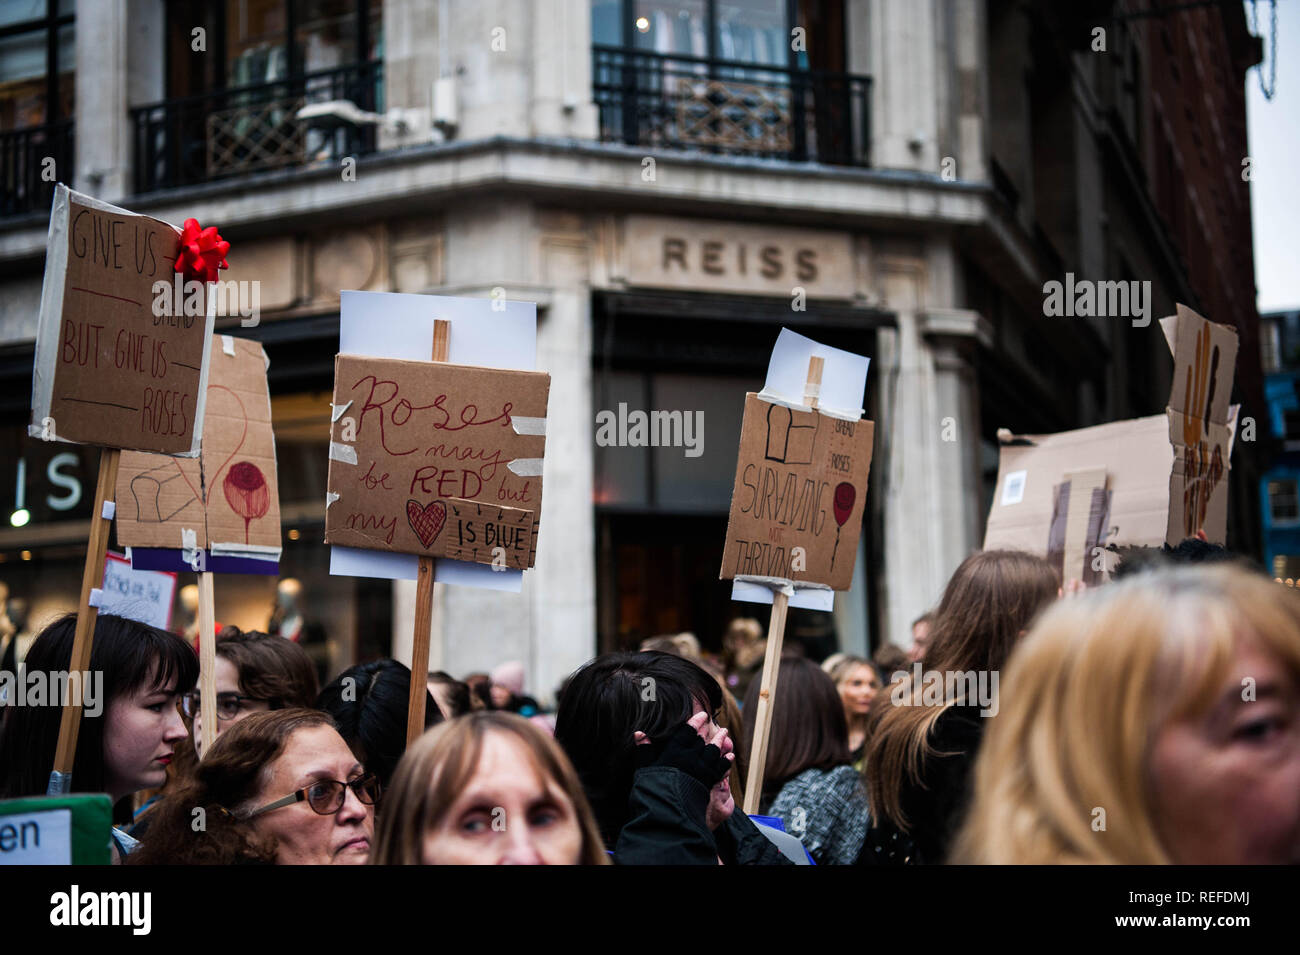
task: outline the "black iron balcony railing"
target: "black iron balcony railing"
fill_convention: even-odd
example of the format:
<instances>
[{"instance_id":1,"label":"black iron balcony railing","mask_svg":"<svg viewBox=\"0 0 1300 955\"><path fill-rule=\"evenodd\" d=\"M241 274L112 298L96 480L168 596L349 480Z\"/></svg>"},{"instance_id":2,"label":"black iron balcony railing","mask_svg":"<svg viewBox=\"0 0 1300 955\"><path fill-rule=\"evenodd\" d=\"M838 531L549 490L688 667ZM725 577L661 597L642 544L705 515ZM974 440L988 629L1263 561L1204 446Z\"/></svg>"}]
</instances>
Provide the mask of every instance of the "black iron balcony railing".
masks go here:
<instances>
[{"instance_id":1,"label":"black iron balcony railing","mask_svg":"<svg viewBox=\"0 0 1300 955\"><path fill-rule=\"evenodd\" d=\"M871 77L741 62L664 54L597 44L593 48L593 95L599 110L601 140L651 147L693 149L714 153L858 166L869 166Z\"/></svg>"},{"instance_id":2,"label":"black iron balcony railing","mask_svg":"<svg viewBox=\"0 0 1300 955\"><path fill-rule=\"evenodd\" d=\"M137 193L210 181L270 169L373 152L376 147L376 127L323 118L309 121L298 120L297 113L305 104L347 100L365 112L383 112L382 62L375 61L162 102L130 110L134 128L134 186Z\"/></svg>"},{"instance_id":3,"label":"black iron balcony railing","mask_svg":"<svg viewBox=\"0 0 1300 955\"><path fill-rule=\"evenodd\" d=\"M72 184L74 169L73 134L74 120L68 119L56 123L14 130L0 131L0 216L8 217L38 211L49 211L56 181Z\"/></svg>"}]
</instances>

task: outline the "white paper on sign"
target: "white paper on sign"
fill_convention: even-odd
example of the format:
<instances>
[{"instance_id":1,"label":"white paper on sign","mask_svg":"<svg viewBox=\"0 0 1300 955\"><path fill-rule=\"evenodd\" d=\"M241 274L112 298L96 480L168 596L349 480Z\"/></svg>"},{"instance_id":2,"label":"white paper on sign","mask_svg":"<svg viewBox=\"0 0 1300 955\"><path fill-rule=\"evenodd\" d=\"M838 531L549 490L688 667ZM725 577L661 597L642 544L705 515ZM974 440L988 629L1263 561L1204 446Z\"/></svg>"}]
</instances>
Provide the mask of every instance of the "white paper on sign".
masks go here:
<instances>
[{"instance_id":1,"label":"white paper on sign","mask_svg":"<svg viewBox=\"0 0 1300 955\"><path fill-rule=\"evenodd\" d=\"M861 415L869 362L869 358L821 344L783 327L772 351L763 392L760 397L773 396L796 405L804 404L810 357L820 357L824 360L819 395L819 409L835 417L846 417L857 420Z\"/></svg>"},{"instance_id":2,"label":"white paper on sign","mask_svg":"<svg viewBox=\"0 0 1300 955\"><path fill-rule=\"evenodd\" d=\"M493 311L491 300L403 293L345 291L341 291L340 353L404 360L430 360L434 319L446 319L451 325L447 360L452 363L506 369L536 370L536 307L534 303L506 301L502 311Z\"/></svg>"},{"instance_id":3,"label":"white paper on sign","mask_svg":"<svg viewBox=\"0 0 1300 955\"><path fill-rule=\"evenodd\" d=\"M9 837L0 848L0 865L68 865L72 864L71 809L64 808L52 810L12 814L0 816L0 822Z\"/></svg>"},{"instance_id":4,"label":"white paper on sign","mask_svg":"<svg viewBox=\"0 0 1300 955\"><path fill-rule=\"evenodd\" d=\"M827 589L800 589L796 588L794 594L788 601L788 607L833 612L834 600L834 591ZM772 605L775 595L770 587L734 579L731 600L738 601Z\"/></svg>"},{"instance_id":5,"label":"white paper on sign","mask_svg":"<svg viewBox=\"0 0 1300 955\"><path fill-rule=\"evenodd\" d=\"M449 363L507 369L536 370L536 304L507 301L503 310L494 310L491 300L403 293L382 293L345 290L341 292L340 353L404 360L428 360L432 350L433 321L438 318L451 322L448 350ZM331 546L330 571L332 575L415 580L418 572L418 555ZM435 582L519 593L522 588L522 569L495 570L490 565L440 558L435 561Z\"/></svg>"},{"instance_id":6,"label":"white paper on sign","mask_svg":"<svg viewBox=\"0 0 1300 955\"><path fill-rule=\"evenodd\" d=\"M1002 507L1021 503L1024 497L1027 474L1027 469L1008 473L1004 484L1001 502Z\"/></svg>"}]
</instances>

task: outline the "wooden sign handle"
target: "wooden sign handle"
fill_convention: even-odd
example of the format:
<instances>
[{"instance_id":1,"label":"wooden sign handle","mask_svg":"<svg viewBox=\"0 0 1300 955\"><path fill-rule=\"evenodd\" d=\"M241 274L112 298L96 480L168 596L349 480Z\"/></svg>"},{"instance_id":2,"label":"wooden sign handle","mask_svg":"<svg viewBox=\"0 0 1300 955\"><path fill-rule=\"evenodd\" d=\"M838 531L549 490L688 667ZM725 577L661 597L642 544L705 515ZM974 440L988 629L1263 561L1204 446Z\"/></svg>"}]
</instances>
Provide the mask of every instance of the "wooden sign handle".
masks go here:
<instances>
[{"instance_id":1,"label":"wooden sign handle","mask_svg":"<svg viewBox=\"0 0 1300 955\"><path fill-rule=\"evenodd\" d=\"M414 628L411 663L411 678L408 702L407 741L408 748L424 731L426 712L427 680L430 633L432 619L435 558L421 554L418 561ZM446 362L448 358L450 321L438 319L434 321L431 361Z\"/></svg>"},{"instance_id":2,"label":"wooden sign handle","mask_svg":"<svg viewBox=\"0 0 1300 955\"><path fill-rule=\"evenodd\" d=\"M215 674L215 615L212 571L203 571L198 574L199 610L200 711L203 715L201 733L202 752L200 758L206 756L215 740L217 724Z\"/></svg>"},{"instance_id":3,"label":"wooden sign handle","mask_svg":"<svg viewBox=\"0 0 1300 955\"><path fill-rule=\"evenodd\" d=\"M770 734L772 711L777 683L789 597L782 588L775 591L767 635L767 642L758 698L744 797L743 810L748 816L759 812L765 766ZM818 407L824 362L823 358L812 356L810 360L805 387L805 401L813 410Z\"/></svg>"},{"instance_id":4,"label":"wooden sign handle","mask_svg":"<svg viewBox=\"0 0 1300 955\"><path fill-rule=\"evenodd\" d=\"M772 708L777 683L788 603L788 598L783 590L778 590L774 594L758 700L744 796L744 812L748 815L759 813L762 785L771 726Z\"/></svg>"},{"instance_id":5,"label":"wooden sign handle","mask_svg":"<svg viewBox=\"0 0 1300 955\"><path fill-rule=\"evenodd\" d=\"M102 448L80 598L69 671L87 672L89 667L98 608L91 605L91 591L102 588L106 553L112 520L104 517L104 503L112 498L116 484L121 452L118 448ZM62 711L55 757L47 794L57 795L69 792L82 712L81 700L72 695Z\"/></svg>"}]
</instances>

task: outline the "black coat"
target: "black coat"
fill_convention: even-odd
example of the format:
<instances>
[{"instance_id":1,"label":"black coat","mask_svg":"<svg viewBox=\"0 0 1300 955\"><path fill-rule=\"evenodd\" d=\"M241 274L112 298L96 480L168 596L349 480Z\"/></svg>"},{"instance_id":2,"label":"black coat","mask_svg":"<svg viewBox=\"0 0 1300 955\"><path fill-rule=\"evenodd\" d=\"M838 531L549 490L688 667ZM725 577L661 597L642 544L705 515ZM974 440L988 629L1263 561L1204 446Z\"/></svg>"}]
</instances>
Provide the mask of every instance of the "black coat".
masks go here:
<instances>
[{"instance_id":1,"label":"black coat","mask_svg":"<svg viewBox=\"0 0 1300 955\"><path fill-rule=\"evenodd\" d=\"M974 764L988 718L980 716L979 705L953 705L937 718L931 729L929 744L934 753L923 758L920 769L920 783L904 778L900 794L901 807L909 826L908 832L902 832L888 819L874 821L859 858L859 864L940 864L945 861L971 801Z\"/></svg>"},{"instance_id":2,"label":"black coat","mask_svg":"<svg viewBox=\"0 0 1300 955\"><path fill-rule=\"evenodd\" d=\"M793 865L774 844L765 837L738 806L727 821L712 833L705 823L710 794L706 787L687 773L669 766L650 766L637 770L629 798L629 818L619 833L614 849L614 863L622 865L716 865L720 857L724 865Z\"/></svg>"}]
</instances>

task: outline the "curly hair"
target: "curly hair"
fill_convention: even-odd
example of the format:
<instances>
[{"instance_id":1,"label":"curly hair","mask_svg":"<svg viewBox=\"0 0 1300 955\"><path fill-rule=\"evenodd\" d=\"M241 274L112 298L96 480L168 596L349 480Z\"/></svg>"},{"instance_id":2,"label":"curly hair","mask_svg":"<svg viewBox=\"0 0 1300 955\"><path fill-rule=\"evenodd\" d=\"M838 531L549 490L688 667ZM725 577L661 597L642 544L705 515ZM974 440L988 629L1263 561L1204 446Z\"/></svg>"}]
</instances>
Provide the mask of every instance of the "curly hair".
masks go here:
<instances>
[{"instance_id":1,"label":"curly hair","mask_svg":"<svg viewBox=\"0 0 1300 955\"><path fill-rule=\"evenodd\" d=\"M252 824L237 817L238 812L255 799L271 775L273 763L284 753L293 734L300 729L316 726L338 727L328 714L303 707L254 713L222 732L189 780L167 795L153 811L154 817L142 846L127 858L131 864L187 864L191 865L274 864L276 853L275 841L255 834Z\"/></svg>"}]
</instances>

